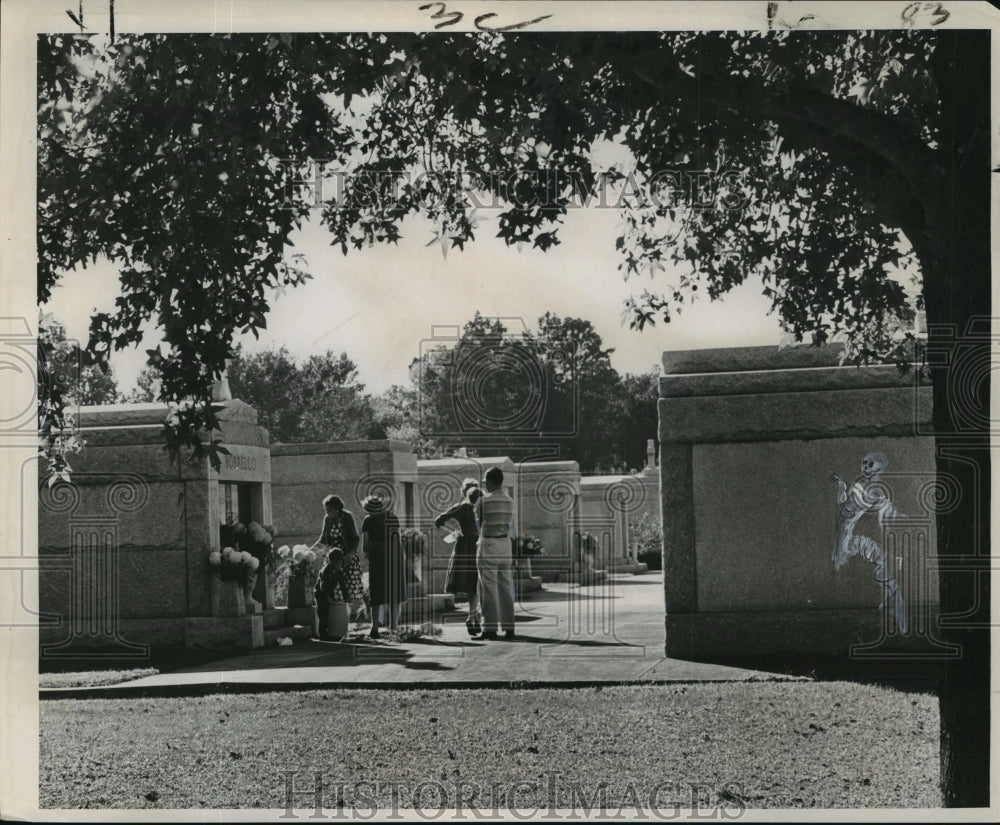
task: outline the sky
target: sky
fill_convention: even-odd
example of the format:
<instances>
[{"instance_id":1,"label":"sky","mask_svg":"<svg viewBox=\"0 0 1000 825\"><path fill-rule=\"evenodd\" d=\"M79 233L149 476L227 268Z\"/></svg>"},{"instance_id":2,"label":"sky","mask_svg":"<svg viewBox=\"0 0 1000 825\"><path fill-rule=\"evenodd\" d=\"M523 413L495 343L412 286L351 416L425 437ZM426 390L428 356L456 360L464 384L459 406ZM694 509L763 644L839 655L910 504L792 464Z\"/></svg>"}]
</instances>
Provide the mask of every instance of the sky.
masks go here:
<instances>
[{"instance_id":1,"label":"sky","mask_svg":"<svg viewBox=\"0 0 1000 825\"><path fill-rule=\"evenodd\" d=\"M406 221L400 243L351 252L345 257L315 219L294 235L294 252L302 253L313 279L274 298L267 328L256 342L251 334L241 338L246 353L283 345L298 359L330 350L347 353L358 366L359 377L370 392L379 393L393 384L407 384L409 364L430 341L466 324L478 309L483 315L508 318L508 328L515 332L523 321L531 329L545 312L589 319L607 347L613 347L612 363L619 372L645 372L658 367L663 350L778 344L783 334L757 283L748 282L717 303L703 299L685 308L680 316L639 333L622 324L623 301L646 288L664 291L673 280L668 272L623 280L614 243L620 219L617 210L593 208L571 210L560 232L561 244L547 251L509 248L496 236L495 214L485 213L474 242L443 255L439 244L426 245L432 238L431 225L419 217ZM85 341L91 313L113 310L118 291L116 272L104 261L95 266L67 273L45 309L63 321L70 337ZM128 393L145 361L145 351L159 341L149 336L140 348L113 353L111 363L121 390Z\"/></svg>"}]
</instances>

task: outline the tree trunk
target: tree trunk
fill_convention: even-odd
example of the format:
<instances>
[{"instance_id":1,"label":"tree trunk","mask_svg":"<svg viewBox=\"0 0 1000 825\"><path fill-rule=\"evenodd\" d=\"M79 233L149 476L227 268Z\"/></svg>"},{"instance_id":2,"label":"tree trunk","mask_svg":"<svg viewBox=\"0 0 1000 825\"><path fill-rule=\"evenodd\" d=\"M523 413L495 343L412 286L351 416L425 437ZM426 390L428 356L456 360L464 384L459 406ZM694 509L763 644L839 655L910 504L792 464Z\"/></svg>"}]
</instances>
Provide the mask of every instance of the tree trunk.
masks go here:
<instances>
[{"instance_id":1,"label":"tree trunk","mask_svg":"<svg viewBox=\"0 0 1000 825\"><path fill-rule=\"evenodd\" d=\"M989 805L990 688L990 443L990 334L991 296L989 122L989 32L941 32L934 71L942 101L941 156L946 160L924 202L927 220L926 253L922 256L936 439L936 466L939 482L953 482L959 493L957 507L937 514L939 559L942 638L960 647L960 657L943 662L940 685L941 765L944 804L949 807L983 807Z\"/></svg>"},{"instance_id":2,"label":"tree trunk","mask_svg":"<svg viewBox=\"0 0 1000 825\"><path fill-rule=\"evenodd\" d=\"M990 563L990 465L988 424L990 350L987 277L985 311L979 316L964 307L928 300L929 358L947 363L931 368L934 397L934 427L936 434L936 468L939 482L960 491L956 508L938 514L938 554L940 558L940 599L944 640L960 646L961 658L944 662L940 687L941 737L941 763L944 801L948 807L977 807L989 805ZM984 249L955 255L967 265L966 274L978 267L989 270L988 242L978 240ZM985 340L976 340L976 321L985 322ZM969 276L954 282L959 289L969 286Z\"/></svg>"}]
</instances>

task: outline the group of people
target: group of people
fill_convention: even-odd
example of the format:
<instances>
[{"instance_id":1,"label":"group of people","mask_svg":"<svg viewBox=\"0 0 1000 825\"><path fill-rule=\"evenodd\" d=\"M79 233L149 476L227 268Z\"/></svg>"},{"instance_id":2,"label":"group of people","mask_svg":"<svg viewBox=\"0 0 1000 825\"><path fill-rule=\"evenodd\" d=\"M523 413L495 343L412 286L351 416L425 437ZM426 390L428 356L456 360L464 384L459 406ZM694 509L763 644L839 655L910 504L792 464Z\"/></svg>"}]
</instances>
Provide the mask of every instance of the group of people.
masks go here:
<instances>
[{"instance_id":1,"label":"group of people","mask_svg":"<svg viewBox=\"0 0 1000 825\"><path fill-rule=\"evenodd\" d=\"M381 629L398 630L402 608L407 596L406 568L399 520L378 496L368 496L361 504L366 513L359 530L353 515L339 496L329 495L323 501L325 513L321 535L313 547L325 544L329 551L314 588L321 638L329 638L328 616L333 602L348 602L354 620L362 619L368 602L371 614L371 638L381 638ZM512 542L515 538L514 501L503 489L503 471L495 466L484 475L484 491L475 479L465 479L462 484L462 500L434 520L438 528L451 528L454 546L449 562L445 589L451 594L467 596L469 604L466 626L474 640L498 640L500 630L506 639L515 639L515 628ZM361 554L367 558L369 577L367 595L363 584Z\"/></svg>"},{"instance_id":2,"label":"group of people","mask_svg":"<svg viewBox=\"0 0 1000 825\"><path fill-rule=\"evenodd\" d=\"M476 640L497 640L502 629L505 639L515 639L515 627L512 542L515 537L514 501L503 489L503 471L493 466L484 476L485 491L481 490L476 479L465 479L462 484L463 500L435 518L435 525L443 529L451 523L456 525L454 547L450 559L445 590L456 595L463 594L468 598L469 606L466 623L469 634Z\"/></svg>"},{"instance_id":3,"label":"group of people","mask_svg":"<svg viewBox=\"0 0 1000 825\"><path fill-rule=\"evenodd\" d=\"M330 549L314 586L320 638L328 638L329 607L335 602L349 602L353 618L358 619L364 616L367 600L371 609L371 638L379 639L383 625L393 632L398 629L402 606L406 599L405 563L400 539L401 527L398 519L378 496L368 496L362 503L365 515L359 532L352 513L346 509L340 496L330 495L323 500L325 513L321 535L313 547L324 544ZM360 556L362 552L367 556L369 576L368 599L365 594Z\"/></svg>"}]
</instances>

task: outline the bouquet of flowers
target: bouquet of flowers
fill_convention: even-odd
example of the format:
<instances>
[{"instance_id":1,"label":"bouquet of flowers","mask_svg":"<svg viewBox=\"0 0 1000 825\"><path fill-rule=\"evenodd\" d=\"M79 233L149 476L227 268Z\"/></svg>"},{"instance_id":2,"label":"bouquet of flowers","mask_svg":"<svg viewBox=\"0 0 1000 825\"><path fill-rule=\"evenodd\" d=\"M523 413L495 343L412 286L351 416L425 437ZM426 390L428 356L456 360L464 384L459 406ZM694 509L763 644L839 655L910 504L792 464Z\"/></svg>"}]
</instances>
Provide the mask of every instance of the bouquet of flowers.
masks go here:
<instances>
[{"instance_id":1,"label":"bouquet of flowers","mask_svg":"<svg viewBox=\"0 0 1000 825\"><path fill-rule=\"evenodd\" d=\"M226 546L220 550L214 549L209 551L207 561L214 575L224 581L237 581L245 584L249 576L258 569L260 562L247 551L241 551L232 547Z\"/></svg>"},{"instance_id":2,"label":"bouquet of flowers","mask_svg":"<svg viewBox=\"0 0 1000 825\"><path fill-rule=\"evenodd\" d=\"M256 522L251 522L246 529L246 535L240 546L257 558L262 565L270 564L274 558L272 541L277 532L272 525L262 526Z\"/></svg>"},{"instance_id":3,"label":"bouquet of flowers","mask_svg":"<svg viewBox=\"0 0 1000 825\"><path fill-rule=\"evenodd\" d=\"M257 559L260 565L266 565L273 562L274 558L272 542L277 533L273 525L263 526L256 522L251 522L247 525L237 522L222 525L220 532L222 543L249 553Z\"/></svg>"},{"instance_id":4,"label":"bouquet of flowers","mask_svg":"<svg viewBox=\"0 0 1000 825\"><path fill-rule=\"evenodd\" d=\"M293 547L285 545L277 549L278 560L287 570L289 576L300 575L315 577L316 573L316 564L318 557L317 553L304 544L298 544Z\"/></svg>"},{"instance_id":5,"label":"bouquet of flowers","mask_svg":"<svg viewBox=\"0 0 1000 825\"><path fill-rule=\"evenodd\" d=\"M519 558L522 558L541 555L545 552L542 542L533 536L528 535L519 537L515 540L514 555Z\"/></svg>"}]
</instances>

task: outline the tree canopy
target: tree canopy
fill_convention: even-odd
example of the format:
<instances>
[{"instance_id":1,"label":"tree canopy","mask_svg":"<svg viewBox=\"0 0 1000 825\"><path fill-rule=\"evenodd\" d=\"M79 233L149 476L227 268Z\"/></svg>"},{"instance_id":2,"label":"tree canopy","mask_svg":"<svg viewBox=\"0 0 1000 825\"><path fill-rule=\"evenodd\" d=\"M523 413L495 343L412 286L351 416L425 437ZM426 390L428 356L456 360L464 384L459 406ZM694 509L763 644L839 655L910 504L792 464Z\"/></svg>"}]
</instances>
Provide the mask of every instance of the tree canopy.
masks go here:
<instances>
[{"instance_id":1,"label":"tree canopy","mask_svg":"<svg viewBox=\"0 0 1000 825\"><path fill-rule=\"evenodd\" d=\"M409 386L394 385L381 394L370 394L358 376L357 367L348 354L328 352L298 360L284 346L247 354L239 348L225 371L232 396L254 407L273 444L391 438L409 442L420 458L447 457L462 449L471 455L499 451L514 458L527 458L547 449L553 458L576 460L584 472L641 470L646 459L646 440L657 436L655 373L621 376L610 363L610 351L587 320L544 314L535 329L524 329L475 313L458 339L430 347L411 363ZM159 396L159 373L149 366L139 373L136 387L120 399L133 402L152 402ZM113 379L93 366L82 369L90 385L113 388L110 396L91 390L77 403L100 403L118 400ZM534 410L538 413L511 431L510 421Z\"/></svg>"},{"instance_id":2,"label":"tree canopy","mask_svg":"<svg viewBox=\"0 0 1000 825\"><path fill-rule=\"evenodd\" d=\"M337 355L330 351L308 357L300 364L283 348L251 354L237 353L227 372L232 395L257 409L260 424L268 429L270 440L279 443L312 442L365 439L381 436L382 432L375 421L372 399L359 379L355 363L344 352Z\"/></svg>"},{"instance_id":3,"label":"tree canopy","mask_svg":"<svg viewBox=\"0 0 1000 825\"><path fill-rule=\"evenodd\" d=\"M81 449L84 443L74 432L74 410L77 406L113 403L119 400L117 384L112 370L104 371L88 363L78 343L67 338L65 329L56 317L42 312L39 321L37 345L38 361L48 367L40 376L38 392L40 419L39 434L42 452L48 454L51 481L68 480L71 469L67 457Z\"/></svg>"},{"instance_id":4,"label":"tree canopy","mask_svg":"<svg viewBox=\"0 0 1000 825\"><path fill-rule=\"evenodd\" d=\"M500 205L499 234L508 244L555 245L565 212L591 200L602 185L614 185L624 224L617 243L625 275L664 270L667 261L684 265L674 282L637 294L625 309L637 328L671 316L692 292L717 297L752 275L763 278L765 292L793 335L819 342L845 331L860 358L887 354L889 321L912 313L904 287L886 271L921 257L928 245L926 208L942 143L933 32L780 32L762 33L270 35L120 35L114 42L69 34L39 40L39 300L45 301L63 271L105 257L119 267L122 293L115 312L94 316L87 354L100 365L111 350L138 344L142 325L153 318L164 342L149 352L149 363L161 373L162 399L182 406L168 437L177 444L198 445L197 429L214 423L209 390L232 351L236 334L264 329L272 294L310 277L291 257L289 235L315 206L343 253L398 239L401 220L415 212L432 221L442 248L461 247L476 236L476 200L489 197ZM592 151L597 141L610 141L626 152L627 162L599 169ZM335 197L316 204L316 175L341 173Z\"/></svg>"},{"instance_id":5,"label":"tree canopy","mask_svg":"<svg viewBox=\"0 0 1000 825\"><path fill-rule=\"evenodd\" d=\"M410 367L412 389L404 398L413 411L408 419L418 451L424 455L454 447L488 450L523 460L537 455L577 461L583 472L641 469L645 463L647 439L656 437L656 395L649 395L649 378L619 374L611 364L609 350L588 320L545 313L534 328L526 328L523 323L475 314L455 340L441 340L426 348ZM402 400L399 387L393 397Z\"/></svg>"}]
</instances>

